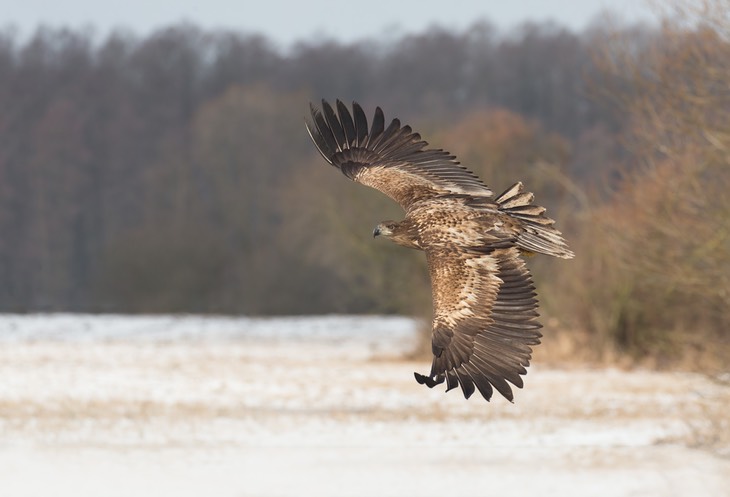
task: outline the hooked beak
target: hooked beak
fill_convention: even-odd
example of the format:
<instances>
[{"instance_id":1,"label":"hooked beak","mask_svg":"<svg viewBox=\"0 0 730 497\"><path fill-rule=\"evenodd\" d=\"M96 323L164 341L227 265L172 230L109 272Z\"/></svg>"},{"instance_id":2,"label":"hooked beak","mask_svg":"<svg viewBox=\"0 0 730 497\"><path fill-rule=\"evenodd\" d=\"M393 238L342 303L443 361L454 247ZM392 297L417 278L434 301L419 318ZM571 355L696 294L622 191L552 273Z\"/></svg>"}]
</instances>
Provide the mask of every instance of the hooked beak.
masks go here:
<instances>
[{"instance_id":1,"label":"hooked beak","mask_svg":"<svg viewBox=\"0 0 730 497\"><path fill-rule=\"evenodd\" d=\"M390 237L392 234L392 230L387 224L383 223L379 223L375 228L373 231L373 237L381 236Z\"/></svg>"}]
</instances>

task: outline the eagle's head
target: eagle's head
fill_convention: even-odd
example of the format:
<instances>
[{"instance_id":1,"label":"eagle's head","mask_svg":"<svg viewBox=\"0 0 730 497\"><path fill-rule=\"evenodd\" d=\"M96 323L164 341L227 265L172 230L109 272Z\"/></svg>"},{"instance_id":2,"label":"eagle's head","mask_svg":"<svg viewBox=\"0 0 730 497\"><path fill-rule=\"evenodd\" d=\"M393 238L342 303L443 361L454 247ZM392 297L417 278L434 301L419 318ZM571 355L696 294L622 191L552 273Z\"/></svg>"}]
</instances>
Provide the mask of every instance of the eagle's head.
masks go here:
<instances>
[{"instance_id":1,"label":"eagle's head","mask_svg":"<svg viewBox=\"0 0 730 497\"><path fill-rule=\"evenodd\" d=\"M387 237L391 237L397 229L398 223L394 221L385 221L378 224L373 231L373 237L381 236Z\"/></svg>"},{"instance_id":2,"label":"eagle's head","mask_svg":"<svg viewBox=\"0 0 730 497\"><path fill-rule=\"evenodd\" d=\"M379 236L383 236L390 239L396 244L410 248L420 249L421 248L408 225L404 222L388 221L383 221L374 228L373 233L373 237Z\"/></svg>"}]
</instances>

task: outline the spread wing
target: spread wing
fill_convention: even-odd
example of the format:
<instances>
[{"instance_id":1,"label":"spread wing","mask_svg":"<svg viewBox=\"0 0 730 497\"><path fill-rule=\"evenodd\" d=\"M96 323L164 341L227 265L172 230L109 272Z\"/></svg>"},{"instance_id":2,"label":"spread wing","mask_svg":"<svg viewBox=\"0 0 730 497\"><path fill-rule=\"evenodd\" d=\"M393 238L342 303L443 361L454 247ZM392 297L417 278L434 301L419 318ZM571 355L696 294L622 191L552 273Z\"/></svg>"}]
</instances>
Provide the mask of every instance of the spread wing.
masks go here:
<instances>
[{"instance_id":1,"label":"spread wing","mask_svg":"<svg viewBox=\"0 0 730 497\"><path fill-rule=\"evenodd\" d=\"M432 337L432 348L434 355L431 372L428 376L415 374L417 381L431 387L446 381L448 390L460 386L465 397L469 398L477 389L486 400L490 400L494 388L509 400L514 400L509 382L521 389L523 385L521 375L525 374L531 358L531 347L540 343L536 295L530 274L516 247L495 249L488 253L474 253L452 248L441 248L426 251L432 283L434 310Z\"/></svg>"},{"instance_id":2,"label":"spread wing","mask_svg":"<svg viewBox=\"0 0 730 497\"><path fill-rule=\"evenodd\" d=\"M370 129L364 111L357 103L353 103L352 115L341 101L336 102L337 112L323 99L321 112L311 104L312 123L306 122L307 129L313 141L324 158L351 179L381 191L396 201L406 210L416 201L444 194L465 194L489 198L493 192L473 173L457 162L454 156L443 150L426 148L428 144L408 126L401 126L399 119L394 119L386 129L383 111L377 107Z\"/></svg>"}]
</instances>

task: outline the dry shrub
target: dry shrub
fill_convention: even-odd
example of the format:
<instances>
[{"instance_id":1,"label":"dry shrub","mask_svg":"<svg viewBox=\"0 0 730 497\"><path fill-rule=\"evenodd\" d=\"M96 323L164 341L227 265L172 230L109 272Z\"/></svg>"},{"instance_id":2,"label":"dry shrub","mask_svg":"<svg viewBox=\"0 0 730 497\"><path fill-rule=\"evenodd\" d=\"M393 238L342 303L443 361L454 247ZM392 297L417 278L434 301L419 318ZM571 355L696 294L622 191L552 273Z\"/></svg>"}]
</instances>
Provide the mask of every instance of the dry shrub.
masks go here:
<instances>
[{"instance_id":1,"label":"dry shrub","mask_svg":"<svg viewBox=\"0 0 730 497\"><path fill-rule=\"evenodd\" d=\"M730 26L716 21L727 17L727 2L704 2L687 17L688 9L676 9L671 21L666 21L659 36L640 50L617 43L609 43L602 58L605 79L614 85L607 89L630 123L624 136L631 163L610 199L577 217L572 242L578 255L575 266L558 282L563 294L575 295L575 325L590 333L597 357L618 353L660 366L669 362L710 370L727 370L730 359L730 156ZM711 17L712 23L697 22L703 14ZM563 300L560 307L564 313L570 304Z\"/></svg>"},{"instance_id":2,"label":"dry shrub","mask_svg":"<svg viewBox=\"0 0 730 497\"><path fill-rule=\"evenodd\" d=\"M585 322L607 342L636 358L650 358L654 361L685 359L706 361L704 367L721 368L727 365L730 292L730 202L719 193L729 186L730 175L720 169L716 175L699 175L691 168L682 168L683 162L668 161L646 172L634 174L627 178L612 203L596 211L591 217L592 228L582 234L594 237L593 244L585 243L583 256L592 259L582 265L587 274L584 280L592 283L592 289L583 295Z\"/></svg>"}]
</instances>

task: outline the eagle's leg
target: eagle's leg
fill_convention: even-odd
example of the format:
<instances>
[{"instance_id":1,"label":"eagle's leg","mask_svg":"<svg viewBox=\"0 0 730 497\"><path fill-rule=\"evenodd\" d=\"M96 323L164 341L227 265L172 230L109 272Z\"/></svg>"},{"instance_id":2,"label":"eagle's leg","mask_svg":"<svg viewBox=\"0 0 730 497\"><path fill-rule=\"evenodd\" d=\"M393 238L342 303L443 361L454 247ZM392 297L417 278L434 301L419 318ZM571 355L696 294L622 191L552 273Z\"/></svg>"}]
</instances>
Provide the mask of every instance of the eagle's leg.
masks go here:
<instances>
[{"instance_id":1,"label":"eagle's leg","mask_svg":"<svg viewBox=\"0 0 730 497\"><path fill-rule=\"evenodd\" d=\"M445 375L441 374L434 377L427 376L414 372L415 380L420 384L424 384L430 388L432 388L437 385L443 383L445 379Z\"/></svg>"}]
</instances>

